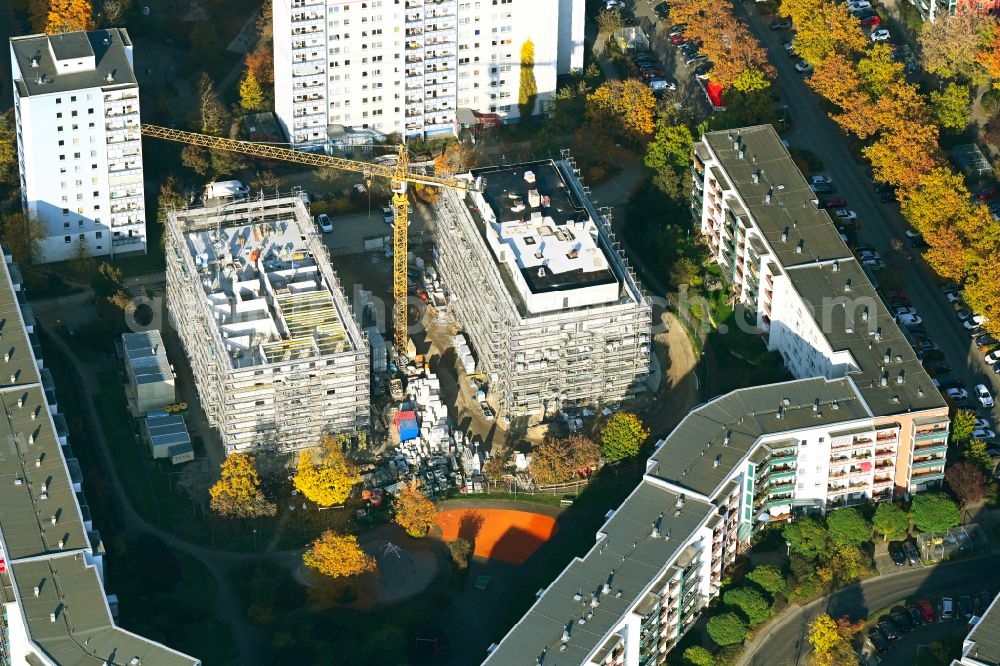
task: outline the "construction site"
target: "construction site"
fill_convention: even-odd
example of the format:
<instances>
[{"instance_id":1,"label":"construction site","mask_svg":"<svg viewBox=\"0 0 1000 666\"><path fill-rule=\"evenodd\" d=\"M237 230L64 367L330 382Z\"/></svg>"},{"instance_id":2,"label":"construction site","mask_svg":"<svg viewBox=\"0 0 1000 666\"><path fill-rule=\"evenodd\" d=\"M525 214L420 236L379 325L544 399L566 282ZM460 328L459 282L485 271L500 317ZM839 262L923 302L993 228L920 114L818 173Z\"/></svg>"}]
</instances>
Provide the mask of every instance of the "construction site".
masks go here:
<instances>
[{"instance_id":1,"label":"construction site","mask_svg":"<svg viewBox=\"0 0 1000 666\"><path fill-rule=\"evenodd\" d=\"M656 386L658 371L650 353L651 306L616 242L606 216L594 208L568 154L562 159L472 170L474 180L482 184L481 191L444 191L435 209L438 230L435 257L448 293L451 307L470 344L462 363L471 375L470 355L478 372L485 377L489 401L501 416L549 416L566 410L615 406Z\"/></svg>"},{"instance_id":2,"label":"construction site","mask_svg":"<svg viewBox=\"0 0 1000 666\"><path fill-rule=\"evenodd\" d=\"M166 222L167 306L170 320L182 341L208 422L218 430L226 452L261 450L288 452L316 445L322 434L366 431L370 421L370 351L306 207L297 195L170 211Z\"/></svg>"}]
</instances>

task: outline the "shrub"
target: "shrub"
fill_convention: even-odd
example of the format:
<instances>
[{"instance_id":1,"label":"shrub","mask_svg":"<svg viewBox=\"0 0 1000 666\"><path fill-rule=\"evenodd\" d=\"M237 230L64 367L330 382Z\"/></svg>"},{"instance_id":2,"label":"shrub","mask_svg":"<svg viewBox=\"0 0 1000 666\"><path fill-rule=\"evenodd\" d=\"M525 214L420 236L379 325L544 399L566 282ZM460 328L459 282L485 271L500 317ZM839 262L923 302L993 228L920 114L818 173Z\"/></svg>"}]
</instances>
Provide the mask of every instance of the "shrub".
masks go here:
<instances>
[{"instance_id":1,"label":"shrub","mask_svg":"<svg viewBox=\"0 0 1000 666\"><path fill-rule=\"evenodd\" d=\"M711 639L717 644L721 646L725 646L740 643L746 638L747 632L747 626L739 616L732 612L726 612L712 617L708 620L706 628Z\"/></svg>"}]
</instances>

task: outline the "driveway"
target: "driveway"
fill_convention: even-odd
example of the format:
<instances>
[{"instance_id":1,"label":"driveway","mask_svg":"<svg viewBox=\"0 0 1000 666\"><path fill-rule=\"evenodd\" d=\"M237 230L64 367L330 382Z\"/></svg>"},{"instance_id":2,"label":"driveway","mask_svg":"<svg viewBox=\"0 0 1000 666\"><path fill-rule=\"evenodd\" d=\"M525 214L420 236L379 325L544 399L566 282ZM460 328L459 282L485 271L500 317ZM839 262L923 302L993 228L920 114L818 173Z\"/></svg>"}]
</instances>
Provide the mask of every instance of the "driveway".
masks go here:
<instances>
[{"instance_id":1,"label":"driveway","mask_svg":"<svg viewBox=\"0 0 1000 666\"><path fill-rule=\"evenodd\" d=\"M909 597L935 599L945 596L973 595L984 589L995 594L1000 587L1000 555L992 555L981 558L956 561L935 566L910 569L889 575L879 576L847 587L803 607L793 608L771 625L748 646L735 666L790 666L805 662L810 649L806 636L808 624L816 616L825 612L834 617L848 615L855 619L864 618L875 611Z\"/></svg>"},{"instance_id":2,"label":"driveway","mask_svg":"<svg viewBox=\"0 0 1000 666\"><path fill-rule=\"evenodd\" d=\"M957 319L952 308L940 290L938 281L932 277L919 253L910 249L904 235L907 225L900 215L897 203L883 204L868 179L864 166L854 162L848 150L848 138L819 106L819 100L794 68L795 60L785 54L782 44L788 37L786 33L770 31L765 20L749 10L748 23L761 40L777 70L777 80L783 101L796 129L787 138L793 146L813 151L823 161L826 173L833 178L838 194L846 198L850 208L856 210L863 224L858 234L860 241L874 247L884 257L892 257L898 261L905 291L924 321L925 327L952 367L954 376L965 383L970 391L975 384L982 382L992 386L995 395L999 384ZM991 410L977 410L995 421L1000 411L995 407ZM904 250L896 255L891 248L893 239L903 242ZM747 14L746 6L737 4L736 12Z\"/></svg>"}]
</instances>

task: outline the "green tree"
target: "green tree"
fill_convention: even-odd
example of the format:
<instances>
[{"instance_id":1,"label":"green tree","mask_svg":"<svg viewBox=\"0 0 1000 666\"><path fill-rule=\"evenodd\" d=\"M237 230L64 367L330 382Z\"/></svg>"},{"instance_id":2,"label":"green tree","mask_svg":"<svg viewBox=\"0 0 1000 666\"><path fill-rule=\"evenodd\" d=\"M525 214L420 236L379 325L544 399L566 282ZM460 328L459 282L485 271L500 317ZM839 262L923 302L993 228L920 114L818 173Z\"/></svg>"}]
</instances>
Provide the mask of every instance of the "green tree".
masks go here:
<instances>
[{"instance_id":1,"label":"green tree","mask_svg":"<svg viewBox=\"0 0 1000 666\"><path fill-rule=\"evenodd\" d=\"M247 111L257 111L261 109L263 105L264 95L255 75L252 71L248 71L244 79L241 81L239 91L241 106Z\"/></svg>"},{"instance_id":2,"label":"green tree","mask_svg":"<svg viewBox=\"0 0 1000 666\"><path fill-rule=\"evenodd\" d=\"M650 431L644 425L640 418L635 413L619 411L612 415L601 431L601 449L604 459L608 462L614 462L637 455L641 445L649 435Z\"/></svg>"},{"instance_id":3,"label":"green tree","mask_svg":"<svg viewBox=\"0 0 1000 666\"><path fill-rule=\"evenodd\" d=\"M809 559L816 559L826 548L829 535L827 529L816 519L810 516L806 516L788 524L784 527L782 534L791 549Z\"/></svg>"},{"instance_id":4,"label":"green tree","mask_svg":"<svg viewBox=\"0 0 1000 666\"><path fill-rule=\"evenodd\" d=\"M878 533L883 535L883 540L903 538L907 533L909 528L909 515L901 508L897 505L892 503L882 503L878 505L873 518L873 529Z\"/></svg>"},{"instance_id":5,"label":"green tree","mask_svg":"<svg viewBox=\"0 0 1000 666\"><path fill-rule=\"evenodd\" d=\"M645 165L653 170L660 171L666 168L678 169L686 169L690 164L693 139L691 132L685 124L670 124L661 116L657 121L654 136L647 148L644 158Z\"/></svg>"},{"instance_id":6,"label":"green tree","mask_svg":"<svg viewBox=\"0 0 1000 666\"><path fill-rule=\"evenodd\" d=\"M520 81L518 106L521 120L525 119L533 115L535 109L537 96L537 85L534 73L534 43L529 39L522 46L520 56Z\"/></svg>"},{"instance_id":7,"label":"green tree","mask_svg":"<svg viewBox=\"0 0 1000 666\"><path fill-rule=\"evenodd\" d=\"M787 589L787 584L784 576L781 571L777 566L765 564L757 566L748 573L746 578L770 594L773 598L779 595L785 596Z\"/></svg>"},{"instance_id":8,"label":"green tree","mask_svg":"<svg viewBox=\"0 0 1000 666\"><path fill-rule=\"evenodd\" d=\"M18 182L17 138L14 123L12 109L0 115L0 182L7 184L14 184Z\"/></svg>"},{"instance_id":9,"label":"green tree","mask_svg":"<svg viewBox=\"0 0 1000 666\"><path fill-rule=\"evenodd\" d=\"M865 555L858 546L847 544L832 544L821 555L822 564L817 568L816 572L820 579L828 585L834 582L843 585L860 579L862 575L869 567L867 559Z\"/></svg>"},{"instance_id":10,"label":"green tree","mask_svg":"<svg viewBox=\"0 0 1000 666\"><path fill-rule=\"evenodd\" d=\"M856 508L850 507L832 511L827 517L827 524L830 538L836 545L859 545L871 539L872 525Z\"/></svg>"},{"instance_id":11,"label":"green tree","mask_svg":"<svg viewBox=\"0 0 1000 666\"><path fill-rule=\"evenodd\" d=\"M917 494L914 498L911 507L911 513L914 525L923 532L943 532L957 525L960 519L959 509L956 503L944 493L938 492Z\"/></svg>"},{"instance_id":12,"label":"green tree","mask_svg":"<svg viewBox=\"0 0 1000 666\"><path fill-rule=\"evenodd\" d=\"M745 93L764 90L771 85L765 74L755 67L748 67L741 72L736 78L732 84L735 89Z\"/></svg>"},{"instance_id":13,"label":"green tree","mask_svg":"<svg viewBox=\"0 0 1000 666\"><path fill-rule=\"evenodd\" d=\"M971 96L970 89L966 86L951 82L941 91L930 91L930 107L935 121L941 130L957 134L963 132L968 126L971 103Z\"/></svg>"},{"instance_id":14,"label":"green tree","mask_svg":"<svg viewBox=\"0 0 1000 666\"><path fill-rule=\"evenodd\" d=\"M747 626L739 616L732 612L728 612L713 616L708 620L706 628L710 638L719 646L725 646L740 643L746 638L747 632Z\"/></svg>"},{"instance_id":15,"label":"green tree","mask_svg":"<svg viewBox=\"0 0 1000 666\"><path fill-rule=\"evenodd\" d=\"M770 615L770 604L757 590L749 587L739 587L725 591L723 595L723 601L728 605L742 611L751 628L767 620Z\"/></svg>"},{"instance_id":16,"label":"green tree","mask_svg":"<svg viewBox=\"0 0 1000 666\"><path fill-rule=\"evenodd\" d=\"M701 646L695 645L686 648L683 654L683 659L686 666L714 666L715 663L712 654L705 648Z\"/></svg>"},{"instance_id":17,"label":"green tree","mask_svg":"<svg viewBox=\"0 0 1000 666\"><path fill-rule=\"evenodd\" d=\"M953 442L963 442L967 441L971 438L975 428L976 413L971 410L957 410L953 416L950 431L950 437Z\"/></svg>"},{"instance_id":18,"label":"green tree","mask_svg":"<svg viewBox=\"0 0 1000 666\"><path fill-rule=\"evenodd\" d=\"M962 452L963 459L979 467L984 473L988 474L992 473L993 465L992 458L988 452L986 443L977 439L973 439L966 444Z\"/></svg>"},{"instance_id":19,"label":"green tree","mask_svg":"<svg viewBox=\"0 0 1000 666\"><path fill-rule=\"evenodd\" d=\"M193 67L204 67L205 63L214 62L222 52L222 44L214 23L210 21L198 21L193 24L189 37L190 41L189 64Z\"/></svg>"}]
</instances>

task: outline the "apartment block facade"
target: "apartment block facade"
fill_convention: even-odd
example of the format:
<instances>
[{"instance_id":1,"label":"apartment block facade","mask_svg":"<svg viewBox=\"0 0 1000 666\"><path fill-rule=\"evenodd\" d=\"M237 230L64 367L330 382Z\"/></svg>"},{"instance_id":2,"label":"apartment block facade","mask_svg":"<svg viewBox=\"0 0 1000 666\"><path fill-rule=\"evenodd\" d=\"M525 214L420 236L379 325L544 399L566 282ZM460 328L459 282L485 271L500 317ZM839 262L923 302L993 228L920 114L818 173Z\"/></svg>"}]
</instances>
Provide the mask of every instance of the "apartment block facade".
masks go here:
<instances>
[{"instance_id":1,"label":"apartment block facade","mask_svg":"<svg viewBox=\"0 0 1000 666\"><path fill-rule=\"evenodd\" d=\"M310 216L299 196L285 196L168 212L166 225L167 303L169 318L184 346L209 423L218 430L227 453L257 450L292 451L317 445L324 434L354 433L368 428L370 420L369 345L358 324Z\"/></svg>"},{"instance_id":2,"label":"apartment block facade","mask_svg":"<svg viewBox=\"0 0 1000 666\"><path fill-rule=\"evenodd\" d=\"M651 305L614 241L608 222L593 208L569 160L535 162L473 171L471 175L485 183L484 192L443 192L436 207L439 230L435 259L453 298L453 309L468 338L480 371L489 378L489 394L501 414L518 415L617 404L645 390L650 371Z\"/></svg>"},{"instance_id":3,"label":"apartment block facade","mask_svg":"<svg viewBox=\"0 0 1000 666\"><path fill-rule=\"evenodd\" d=\"M146 251L146 235L138 86L133 71L133 46L125 29L11 37L10 44L23 211L40 232L38 263L61 261L80 256L105 256Z\"/></svg>"},{"instance_id":4,"label":"apartment block facade","mask_svg":"<svg viewBox=\"0 0 1000 666\"><path fill-rule=\"evenodd\" d=\"M534 47L534 76L539 94L534 113L541 113L556 89L556 76L583 67L583 0L364 0L273 0L274 33L275 110L279 123L291 143L300 148L327 148L334 134L349 128L420 138L457 132L458 109L494 114L504 121L517 120L522 48L529 40Z\"/></svg>"},{"instance_id":5,"label":"apartment block facade","mask_svg":"<svg viewBox=\"0 0 1000 666\"><path fill-rule=\"evenodd\" d=\"M0 453L0 536L0 666L56 666L68 664L143 664L149 666L198 666L200 661L116 626L104 584L104 543L95 527L83 489L83 474L79 460L75 457L64 416L60 412L52 379L40 355L32 314L23 292L20 274L7 249L3 248L0 269L0 327L6 350L0 374L0 440L4 441Z\"/></svg>"},{"instance_id":6,"label":"apartment block facade","mask_svg":"<svg viewBox=\"0 0 1000 666\"><path fill-rule=\"evenodd\" d=\"M849 251L826 211L818 208L816 196L770 125L707 134L695 146L693 162L692 210L711 253L745 314L745 320L765 336L769 348L779 352L794 377L852 378L873 415L870 429L834 444L827 461L810 461L813 470L823 465L829 475L829 501L835 504L916 492L942 484L948 428L948 408L870 280L870 276ZM799 478L807 486L819 481Z\"/></svg>"}]
</instances>

